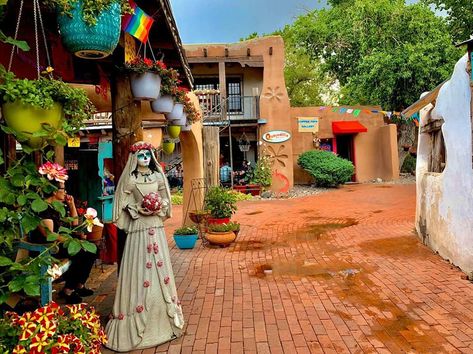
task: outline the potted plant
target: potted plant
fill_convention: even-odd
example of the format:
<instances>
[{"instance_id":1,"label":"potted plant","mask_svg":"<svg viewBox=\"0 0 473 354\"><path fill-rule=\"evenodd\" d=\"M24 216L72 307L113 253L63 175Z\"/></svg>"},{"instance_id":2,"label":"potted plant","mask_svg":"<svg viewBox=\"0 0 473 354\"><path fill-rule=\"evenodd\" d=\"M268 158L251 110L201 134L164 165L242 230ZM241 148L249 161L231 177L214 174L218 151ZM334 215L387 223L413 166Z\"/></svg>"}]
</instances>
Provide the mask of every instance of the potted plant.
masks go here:
<instances>
[{"instance_id":1,"label":"potted plant","mask_svg":"<svg viewBox=\"0 0 473 354\"><path fill-rule=\"evenodd\" d=\"M94 110L94 106L88 98L84 90L72 87L60 80L43 77L37 80L19 79L11 72L7 72L4 67L0 65L0 101L3 117L11 131L7 131L16 135L17 140L23 141L28 145L34 148L42 147L48 140L55 140L63 145L67 142L66 134L70 135L78 131L82 125L83 121L90 118Z\"/></svg>"},{"instance_id":2,"label":"potted plant","mask_svg":"<svg viewBox=\"0 0 473 354\"><path fill-rule=\"evenodd\" d=\"M204 202L206 207L210 212L211 217L207 219L208 223L211 224L219 223L221 224L229 222L232 214L236 212L236 198L234 194L224 188L217 186L210 189L206 195Z\"/></svg>"},{"instance_id":3,"label":"potted plant","mask_svg":"<svg viewBox=\"0 0 473 354\"><path fill-rule=\"evenodd\" d=\"M190 249L194 248L196 241L198 237L198 229L194 226L185 226L187 227L182 227L174 231L173 237L175 241L175 242L179 249Z\"/></svg>"},{"instance_id":4,"label":"potted plant","mask_svg":"<svg viewBox=\"0 0 473 354\"><path fill-rule=\"evenodd\" d=\"M169 113L173 110L174 106L174 102L173 95L176 91L179 83L180 83L179 77L179 73L174 68L168 68L162 71L161 76L161 85L160 96L155 100L151 102L151 110L156 113Z\"/></svg>"},{"instance_id":5,"label":"potted plant","mask_svg":"<svg viewBox=\"0 0 473 354\"><path fill-rule=\"evenodd\" d=\"M181 125L181 126L186 124L186 119L183 115L184 111L184 106L186 101L186 97L188 90L184 87L178 87L173 91L173 96L175 103L172 111L166 114L166 118L173 124L177 125Z\"/></svg>"},{"instance_id":6,"label":"potted plant","mask_svg":"<svg viewBox=\"0 0 473 354\"><path fill-rule=\"evenodd\" d=\"M169 138L164 138L163 143L162 149L164 153L168 154L168 155L172 154L175 148L175 143L173 139Z\"/></svg>"},{"instance_id":7,"label":"potted plant","mask_svg":"<svg viewBox=\"0 0 473 354\"><path fill-rule=\"evenodd\" d=\"M45 0L45 3L56 9L58 13L57 20L61 36L64 44L67 49L79 57L87 59L100 59L109 55L113 52L119 41L121 26L121 15L128 13L131 14L132 10L127 0Z\"/></svg>"},{"instance_id":8,"label":"potted plant","mask_svg":"<svg viewBox=\"0 0 473 354\"><path fill-rule=\"evenodd\" d=\"M138 56L124 63L124 69L130 73L130 81L132 94L136 100L155 100L159 97L161 85L161 75L166 69L166 65L161 61L154 61L150 59Z\"/></svg>"},{"instance_id":9,"label":"potted plant","mask_svg":"<svg viewBox=\"0 0 473 354\"><path fill-rule=\"evenodd\" d=\"M240 230L241 225L237 222L229 222L228 224L231 229L235 234L237 237Z\"/></svg>"},{"instance_id":10,"label":"potted plant","mask_svg":"<svg viewBox=\"0 0 473 354\"><path fill-rule=\"evenodd\" d=\"M0 331L1 335L0 352L11 353L91 353L100 354L102 344L106 343L107 339L99 317L93 307L89 307L85 304L67 305L64 309L52 301L51 303L32 312L27 312L20 316L13 312L7 312L5 316L0 319Z\"/></svg>"},{"instance_id":11,"label":"potted plant","mask_svg":"<svg viewBox=\"0 0 473 354\"><path fill-rule=\"evenodd\" d=\"M250 178L250 182L247 186L247 189L253 196L261 194L261 189L271 186L272 180L272 165L271 160L269 156L262 156L256 163L255 167L252 172Z\"/></svg>"},{"instance_id":12,"label":"potted plant","mask_svg":"<svg viewBox=\"0 0 473 354\"><path fill-rule=\"evenodd\" d=\"M236 239L236 235L233 231L233 226L229 224L210 224L207 229L205 235L206 240L211 244L220 246L225 247L229 245Z\"/></svg>"}]
</instances>

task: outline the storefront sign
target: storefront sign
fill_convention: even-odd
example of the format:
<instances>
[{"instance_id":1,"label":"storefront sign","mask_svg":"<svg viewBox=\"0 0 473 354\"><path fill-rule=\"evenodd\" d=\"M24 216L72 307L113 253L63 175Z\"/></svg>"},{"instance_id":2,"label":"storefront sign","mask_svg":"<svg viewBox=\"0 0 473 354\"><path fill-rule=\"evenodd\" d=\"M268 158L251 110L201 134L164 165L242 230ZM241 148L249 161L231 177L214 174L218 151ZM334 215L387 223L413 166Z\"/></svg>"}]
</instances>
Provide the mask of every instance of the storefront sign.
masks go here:
<instances>
[{"instance_id":1,"label":"storefront sign","mask_svg":"<svg viewBox=\"0 0 473 354\"><path fill-rule=\"evenodd\" d=\"M264 141L271 143L281 143L286 141L290 139L291 138L291 134L289 132L280 130L274 130L265 133L264 132L262 137Z\"/></svg>"},{"instance_id":2,"label":"storefront sign","mask_svg":"<svg viewBox=\"0 0 473 354\"><path fill-rule=\"evenodd\" d=\"M67 146L72 148L76 148L80 147L80 137L76 137L72 138L68 138L68 142Z\"/></svg>"},{"instance_id":3,"label":"storefront sign","mask_svg":"<svg viewBox=\"0 0 473 354\"><path fill-rule=\"evenodd\" d=\"M319 118L307 117L299 117L298 120L298 132L308 132L315 133L319 131Z\"/></svg>"}]
</instances>

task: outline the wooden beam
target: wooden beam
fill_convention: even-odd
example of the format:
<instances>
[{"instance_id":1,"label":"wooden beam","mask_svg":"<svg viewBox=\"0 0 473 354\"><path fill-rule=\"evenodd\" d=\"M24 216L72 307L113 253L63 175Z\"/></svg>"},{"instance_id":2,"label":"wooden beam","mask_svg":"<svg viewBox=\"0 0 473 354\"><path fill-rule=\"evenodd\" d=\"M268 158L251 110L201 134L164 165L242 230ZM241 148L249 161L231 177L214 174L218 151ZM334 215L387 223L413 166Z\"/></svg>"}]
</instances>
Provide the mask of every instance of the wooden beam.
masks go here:
<instances>
[{"instance_id":1,"label":"wooden beam","mask_svg":"<svg viewBox=\"0 0 473 354\"><path fill-rule=\"evenodd\" d=\"M226 63L235 62L240 63L244 62L245 63L259 65L263 65L264 61L263 60L263 56L250 56L252 57L244 56L237 57L188 57L188 62L193 64L204 63L211 63L228 62Z\"/></svg>"},{"instance_id":2,"label":"wooden beam","mask_svg":"<svg viewBox=\"0 0 473 354\"><path fill-rule=\"evenodd\" d=\"M444 123L444 120L442 119L438 120L434 120L429 122L420 128L420 133L422 134L426 133L430 133L434 132L439 131Z\"/></svg>"},{"instance_id":3,"label":"wooden beam","mask_svg":"<svg viewBox=\"0 0 473 354\"><path fill-rule=\"evenodd\" d=\"M220 157L219 131L219 127L204 126L202 131L203 135L204 171L204 175L207 187L218 186L220 181L219 179Z\"/></svg>"},{"instance_id":4,"label":"wooden beam","mask_svg":"<svg viewBox=\"0 0 473 354\"><path fill-rule=\"evenodd\" d=\"M424 107L433 102L436 100L440 90L444 83L448 81L449 80L445 80L433 90L423 97L407 108L400 113L406 117L410 117Z\"/></svg>"}]
</instances>

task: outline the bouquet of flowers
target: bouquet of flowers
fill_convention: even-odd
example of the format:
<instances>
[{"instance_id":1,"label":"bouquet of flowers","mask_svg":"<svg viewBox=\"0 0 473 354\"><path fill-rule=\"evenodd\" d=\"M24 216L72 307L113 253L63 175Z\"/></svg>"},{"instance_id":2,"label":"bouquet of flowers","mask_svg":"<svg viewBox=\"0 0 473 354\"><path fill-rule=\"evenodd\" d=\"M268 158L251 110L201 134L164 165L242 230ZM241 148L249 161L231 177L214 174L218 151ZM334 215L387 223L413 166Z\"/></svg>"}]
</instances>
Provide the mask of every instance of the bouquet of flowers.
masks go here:
<instances>
[{"instance_id":1,"label":"bouquet of flowers","mask_svg":"<svg viewBox=\"0 0 473 354\"><path fill-rule=\"evenodd\" d=\"M86 353L99 354L101 346L107 342L106 336L99 318L94 309L83 304L73 305L67 305L64 310L55 303L51 303L32 312L27 312L20 316L13 312L7 312L4 318L0 319L0 352L17 354L24 353L31 353L35 354L44 353L58 354L63 353Z\"/></svg>"},{"instance_id":2,"label":"bouquet of flowers","mask_svg":"<svg viewBox=\"0 0 473 354\"><path fill-rule=\"evenodd\" d=\"M159 194L155 192L152 192L144 196L142 203L142 207L149 211L155 212L160 210L162 206L161 198L160 198Z\"/></svg>"}]
</instances>

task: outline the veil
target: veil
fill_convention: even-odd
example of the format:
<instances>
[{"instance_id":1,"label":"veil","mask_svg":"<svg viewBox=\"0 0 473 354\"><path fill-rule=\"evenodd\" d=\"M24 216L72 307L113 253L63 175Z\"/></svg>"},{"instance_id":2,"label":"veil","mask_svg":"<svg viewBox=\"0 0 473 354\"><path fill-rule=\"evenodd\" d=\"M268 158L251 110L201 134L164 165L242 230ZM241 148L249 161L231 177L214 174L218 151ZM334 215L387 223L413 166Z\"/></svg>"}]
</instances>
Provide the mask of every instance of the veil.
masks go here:
<instances>
[{"instance_id":1,"label":"veil","mask_svg":"<svg viewBox=\"0 0 473 354\"><path fill-rule=\"evenodd\" d=\"M130 151L127 162L117 185L114 201L113 216L113 220L119 229L125 229L130 222L131 217L124 209L130 202L131 198L131 194L129 190L130 180L134 171L136 170L138 163L137 154ZM166 194L169 202L168 208L166 214L166 218L170 218L172 215L172 207L170 190L167 178L164 173L162 168L155 155L154 149L149 149L151 152L152 159L156 167L156 171L161 175L164 181ZM131 146L136 146L143 145L146 143L139 141Z\"/></svg>"}]
</instances>

